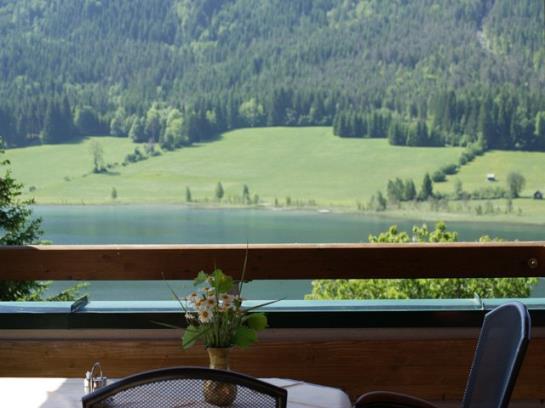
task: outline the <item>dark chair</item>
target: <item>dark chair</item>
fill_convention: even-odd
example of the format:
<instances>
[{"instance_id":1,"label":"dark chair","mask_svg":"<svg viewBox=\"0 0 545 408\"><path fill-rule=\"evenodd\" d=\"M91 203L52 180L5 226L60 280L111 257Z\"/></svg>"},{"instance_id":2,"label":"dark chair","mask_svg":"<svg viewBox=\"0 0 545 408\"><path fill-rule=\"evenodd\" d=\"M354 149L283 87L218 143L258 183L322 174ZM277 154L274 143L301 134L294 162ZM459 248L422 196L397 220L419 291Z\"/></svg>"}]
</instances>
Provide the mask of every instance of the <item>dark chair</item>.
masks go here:
<instances>
[{"instance_id":1,"label":"dark chair","mask_svg":"<svg viewBox=\"0 0 545 408\"><path fill-rule=\"evenodd\" d=\"M472 366L470 371L462 404L462 408L503 408L508 406L511 395L530 337L531 320L527 308L519 302L512 302L499 306L485 315ZM356 402L355 408L436 408L436 406L426 401L403 394L387 392L371 392L361 396Z\"/></svg>"},{"instance_id":2,"label":"dark chair","mask_svg":"<svg viewBox=\"0 0 545 408\"><path fill-rule=\"evenodd\" d=\"M201 408L222 406L239 407L285 408L287 403L287 391L283 389L249 376L229 371L195 367L176 367L149 371L127 377L84 396L82 400L83 408L130 408L166 408L197 407ZM232 403L216 405L206 401L205 394L209 388L214 392L223 392L226 388L235 391L236 395Z\"/></svg>"}]
</instances>

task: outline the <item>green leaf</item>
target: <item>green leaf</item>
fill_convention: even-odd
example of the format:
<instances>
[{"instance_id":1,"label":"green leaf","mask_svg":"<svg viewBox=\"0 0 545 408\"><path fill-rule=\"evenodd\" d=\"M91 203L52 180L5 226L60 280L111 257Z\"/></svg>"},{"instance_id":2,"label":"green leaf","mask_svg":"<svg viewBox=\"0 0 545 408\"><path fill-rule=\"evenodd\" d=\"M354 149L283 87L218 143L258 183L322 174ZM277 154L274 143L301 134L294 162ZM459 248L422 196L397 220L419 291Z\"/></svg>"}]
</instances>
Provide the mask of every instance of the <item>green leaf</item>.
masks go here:
<instances>
[{"instance_id":1,"label":"green leaf","mask_svg":"<svg viewBox=\"0 0 545 408\"><path fill-rule=\"evenodd\" d=\"M176 299L180 306L183 311L185 312L187 311L185 306L182 300L176 293L174 290L165 279L164 275L163 274L163 279L175 299Z\"/></svg>"},{"instance_id":2,"label":"green leaf","mask_svg":"<svg viewBox=\"0 0 545 408\"><path fill-rule=\"evenodd\" d=\"M182 339L183 348L186 349L192 347L196 342L204 333L199 327L193 325L189 325L184 332Z\"/></svg>"},{"instance_id":3,"label":"green leaf","mask_svg":"<svg viewBox=\"0 0 545 408\"><path fill-rule=\"evenodd\" d=\"M230 276L224 274L221 269L217 269L213 272L214 282L213 286L214 286L218 293L226 293L230 291L233 287L233 278Z\"/></svg>"},{"instance_id":4,"label":"green leaf","mask_svg":"<svg viewBox=\"0 0 545 408\"><path fill-rule=\"evenodd\" d=\"M169 325L171 324L155 321L151 321L152 323L165 327L175 329L181 329L181 327L179 326L173 325Z\"/></svg>"},{"instance_id":5,"label":"green leaf","mask_svg":"<svg viewBox=\"0 0 545 408\"><path fill-rule=\"evenodd\" d=\"M248 318L246 322L249 328L253 329L257 332L265 329L268 325L267 317L266 317L264 313L253 313L248 316Z\"/></svg>"},{"instance_id":6,"label":"green leaf","mask_svg":"<svg viewBox=\"0 0 545 408\"><path fill-rule=\"evenodd\" d=\"M257 305L250 308L245 309L246 314L247 313L253 310L259 309L259 308L270 305L285 299L285 297L281 298L278 298L280 299L270 301Z\"/></svg>"},{"instance_id":7,"label":"green leaf","mask_svg":"<svg viewBox=\"0 0 545 408\"><path fill-rule=\"evenodd\" d=\"M196 286L200 285L208 279L208 275L203 271L200 271L197 276L193 281L193 285Z\"/></svg>"},{"instance_id":8,"label":"green leaf","mask_svg":"<svg viewBox=\"0 0 545 408\"><path fill-rule=\"evenodd\" d=\"M244 348L249 346L254 343L257 339L257 335L255 330L245 326L240 326L236 331L233 343L237 346Z\"/></svg>"}]
</instances>

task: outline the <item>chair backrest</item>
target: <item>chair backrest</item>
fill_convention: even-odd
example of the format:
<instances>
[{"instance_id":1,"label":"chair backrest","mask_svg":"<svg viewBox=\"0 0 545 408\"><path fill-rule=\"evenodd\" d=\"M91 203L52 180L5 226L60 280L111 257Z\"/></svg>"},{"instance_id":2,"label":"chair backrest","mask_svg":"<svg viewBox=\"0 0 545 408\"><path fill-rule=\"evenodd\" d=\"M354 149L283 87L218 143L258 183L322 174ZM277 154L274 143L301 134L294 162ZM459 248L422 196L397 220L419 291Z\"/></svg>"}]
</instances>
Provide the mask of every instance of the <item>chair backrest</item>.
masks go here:
<instances>
[{"instance_id":1,"label":"chair backrest","mask_svg":"<svg viewBox=\"0 0 545 408\"><path fill-rule=\"evenodd\" d=\"M507 407L530 337L531 320L527 308L519 302L511 302L500 306L486 314L479 338L462 405L463 408L500 408Z\"/></svg>"},{"instance_id":2,"label":"chair backrest","mask_svg":"<svg viewBox=\"0 0 545 408\"><path fill-rule=\"evenodd\" d=\"M226 405L234 408L239 407L285 408L287 404L287 391L263 381L236 372L196 367L175 367L148 371L130 376L90 393L82 398L83 408L111 408L118 407L143 408L214 407ZM232 394L234 389L234 402L224 404L212 402L204 395L208 392L217 393L227 392Z\"/></svg>"}]
</instances>

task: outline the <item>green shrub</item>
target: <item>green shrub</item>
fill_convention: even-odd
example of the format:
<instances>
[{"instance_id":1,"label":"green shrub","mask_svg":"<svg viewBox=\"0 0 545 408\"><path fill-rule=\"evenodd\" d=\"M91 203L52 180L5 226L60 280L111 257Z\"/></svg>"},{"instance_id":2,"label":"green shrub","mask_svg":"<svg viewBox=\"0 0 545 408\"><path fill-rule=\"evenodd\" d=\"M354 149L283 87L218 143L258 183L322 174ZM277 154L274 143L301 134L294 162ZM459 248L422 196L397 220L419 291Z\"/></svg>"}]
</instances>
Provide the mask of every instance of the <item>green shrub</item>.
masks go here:
<instances>
[{"instance_id":1,"label":"green shrub","mask_svg":"<svg viewBox=\"0 0 545 408\"><path fill-rule=\"evenodd\" d=\"M312 282L312 293L304 298L318 300L343 299L425 299L472 298L477 295L482 298L528 297L531 289L538 282L537 278L469 278L465 279L457 278L449 278L445 279L360 279L316 280ZM375 236L369 235L369 242L376 243L444 242L456 242L458 238L458 233L447 230L445 223L439 222L433 231L429 230L426 225L413 227L412 234L402 231L398 231L397 226L392 226L386 231ZM480 242L492 241L491 237L485 236L480 238Z\"/></svg>"},{"instance_id":2,"label":"green shrub","mask_svg":"<svg viewBox=\"0 0 545 408\"><path fill-rule=\"evenodd\" d=\"M147 159L147 156L146 156L142 153L138 147L136 148L135 148L133 153L131 153L127 154L124 160L124 165L131 163L135 163Z\"/></svg>"},{"instance_id":3,"label":"green shrub","mask_svg":"<svg viewBox=\"0 0 545 408\"><path fill-rule=\"evenodd\" d=\"M464 165L474 160L476 154L469 150L466 150L462 152L460 156L459 163L460 165Z\"/></svg>"},{"instance_id":4,"label":"green shrub","mask_svg":"<svg viewBox=\"0 0 545 408\"><path fill-rule=\"evenodd\" d=\"M482 199L486 200L495 199L509 198L509 193L503 188L499 186L490 186L476 190L471 193L471 198L477 200Z\"/></svg>"},{"instance_id":5,"label":"green shrub","mask_svg":"<svg viewBox=\"0 0 545 408\"><path fill-rule=\"evenodd\" d=\"M434 172L431 177L433 182L445 182L446 180L446 175L442 170L438 170Z\"/></svg>"},{"instance_id":6,"label":"green shrub","mask_svg":"<svg viewBox=\"0 0 545 408\"><path fill-rule=\"evenodd\" d=\"M459 168L456 164L452 163L441 167L440 171L441 171L447 175L452 175L457 174L458 170L459 172Z\"/></svg>"}]
</instances>

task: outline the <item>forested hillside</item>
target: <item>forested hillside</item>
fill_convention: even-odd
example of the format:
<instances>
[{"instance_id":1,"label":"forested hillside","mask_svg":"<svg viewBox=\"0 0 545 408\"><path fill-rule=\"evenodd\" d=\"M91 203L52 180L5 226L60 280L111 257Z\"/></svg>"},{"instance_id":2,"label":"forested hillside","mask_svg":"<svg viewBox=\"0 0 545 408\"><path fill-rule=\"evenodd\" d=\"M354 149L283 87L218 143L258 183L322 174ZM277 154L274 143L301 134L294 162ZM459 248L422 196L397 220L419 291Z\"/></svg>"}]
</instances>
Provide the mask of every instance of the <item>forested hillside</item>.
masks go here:
<instances>
[{"instance_id":1,"label":"forested hillside","mask_svg":"<svg viewBox=\"0 0 545 408\"><path fill-rule=\"evenodd\" d=\"M542 0L127 0L0 0L0 134L9 146L64 142L90 133L129 136L136 141L155 141L167 148L181 147L230 129L242 127L288 125L292 126L331 125L340 137L389 137L391 144L412 146L479 143L486 148L545 150L545 56Z\"/></svg>"}]
</instances>

